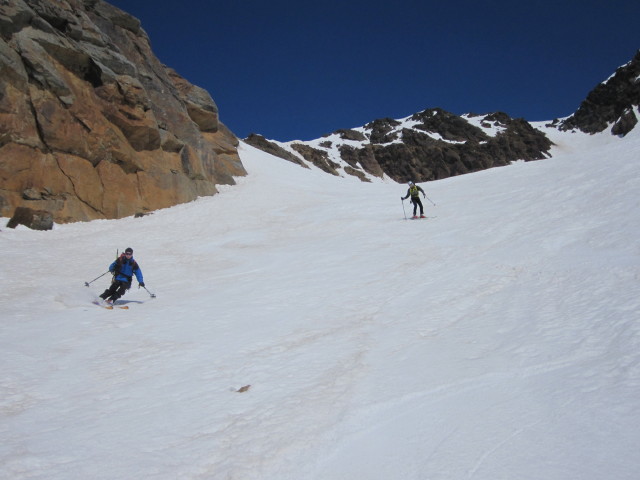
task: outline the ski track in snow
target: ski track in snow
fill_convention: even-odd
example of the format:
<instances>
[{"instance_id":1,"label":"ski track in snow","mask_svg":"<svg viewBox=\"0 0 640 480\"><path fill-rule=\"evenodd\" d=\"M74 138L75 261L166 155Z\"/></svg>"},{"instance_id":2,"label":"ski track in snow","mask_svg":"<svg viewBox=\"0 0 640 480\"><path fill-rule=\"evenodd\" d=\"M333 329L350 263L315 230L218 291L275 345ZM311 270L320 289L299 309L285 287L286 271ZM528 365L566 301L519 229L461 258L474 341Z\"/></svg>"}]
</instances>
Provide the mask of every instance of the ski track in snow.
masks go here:
<instances>
[{"instance_id":1,"label":"ski track in snow","mask_svg":"<svg viewBox=\"0 0 640 480\"><path fill-rule=\"evenodd\" d=\"M1 229L0 242L7 261L0 271L0 439L0 479L26 479L368 479L635 479L638 471L640 368L640 208L640 134L632 132L626 139L556 132L553 158L422 184L437 206L425 204L428 215L438 215L424 222L406 222L397 199L405 187L385 180L366 184L295 166L241 144L241 156L249 174L217 195L141 218L62 225L50 232ZM135 287L122 299L131 309L109 311L89 304L108 284L108 275L85 288L82 283L103 273L117 251L131 245L155 299Z\"/></svg>"}]
</instances>

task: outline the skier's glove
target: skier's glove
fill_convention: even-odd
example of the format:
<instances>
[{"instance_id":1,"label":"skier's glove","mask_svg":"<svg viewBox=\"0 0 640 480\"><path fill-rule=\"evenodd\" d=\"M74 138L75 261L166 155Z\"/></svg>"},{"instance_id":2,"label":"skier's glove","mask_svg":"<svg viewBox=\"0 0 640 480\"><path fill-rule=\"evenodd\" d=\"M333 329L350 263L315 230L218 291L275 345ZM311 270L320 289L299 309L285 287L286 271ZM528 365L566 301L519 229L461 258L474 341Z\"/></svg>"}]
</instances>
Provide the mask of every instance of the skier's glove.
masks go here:
<instances>
[{"instance_id":1,"label":"skier's glove","mask_svg":"<svg viewBox=\"0 0 640 480\"><path fill-rule=\"evenodd\" d=\"M144 288L145 287L145 283L144 282L140 282L142 283L139 283L139 288L142 287Z\"/></svg>"}]
</instances>

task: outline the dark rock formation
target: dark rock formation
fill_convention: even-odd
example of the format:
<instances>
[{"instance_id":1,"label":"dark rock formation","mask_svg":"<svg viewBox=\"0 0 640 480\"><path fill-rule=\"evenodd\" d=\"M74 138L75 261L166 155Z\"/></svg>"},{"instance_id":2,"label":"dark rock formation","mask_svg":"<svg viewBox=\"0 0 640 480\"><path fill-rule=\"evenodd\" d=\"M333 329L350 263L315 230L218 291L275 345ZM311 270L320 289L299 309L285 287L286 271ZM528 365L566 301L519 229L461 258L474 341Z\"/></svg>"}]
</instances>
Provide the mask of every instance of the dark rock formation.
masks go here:
<instances>
[{"instance_id":1,"label":"dark rock formation","mask_svg":"<svg viewBox=\"0 0 640 480\"><path fill-rule=\"evenodd\" d=\"M589 93L576 112L560 124L560 130L578 129L586 133L600 133L613 124L611 134L625 136L637 123L636 111L640 105L640 50L638 50L632 60L625 65L618 68L613 76L597 86Z\"/></svg>"},{"instance_id":2,"label":"dark rock formation","mask_svg":"<svg viewBox=\"0 0 640 480\"><path fill-rule=\"evenodd\" d=\"M322 170L333 175L338 175L336 170L339 165L331 160L330 159L327 153L324 149L318 149L302 143L294 143L290 146L303 157L303 158Z\"/></svg>"},{"instance_id":3,"label":"dark rock formation","mask_svg":"<svg viewBox=\"0 0 640 480\"><path fill-rule=\"evenodd\" d=\"M267 140L262 136L257 134L251 134L243 140L248 144L253 146L269 154L279 157L307 168L309 168L299 157L279 146L275 143Z\"/></svg>"},{"instance_id":4,"label":"dark rock formation","mask_svg":"<svg viewBox=\"0 0 640 480\"><path fill-rule=\"evenodd\" d=\"M436 108L417 113L403 120L381 119L371 122L360 129L339 130L320 141L287 143L288 150L262 138L257 142L253 139L246 139L256 147L273 153L275 147L289 156L297 152L300 158L334 175L344 173L364 180L385 175L399 182L410 180L421 182L438 179L507 164L516 160L530 161L545 158L552 144L545 135L522 119L512 119L507 114L499 112L483 116L476 115L460 116Z\"/></svg>"},{"instance_id":5,"label":"dark rock formation","mask_svg":"<svg viewBox=\"0 0 640 480\"><path fill-rule=\"evenodd\" d=\"M338 133L343 140L362 141L367 140L366 136L361 132L355 130L347 129L342 129L335 132Z\"/></svg>"},{"instance_id":6,"label":"dark rock formation","mask_svg":"<svg viewBox=\"0 0 640 480\"><path fill-rule=\"evenodd\" d=\"M15 228L19 225L23 225L34 230L51 230L53 227L53 217L50 212L41 210L35 210L25 207L16 207L14 214L7 224L7 228Z\"/></svg>"}]
</instances>

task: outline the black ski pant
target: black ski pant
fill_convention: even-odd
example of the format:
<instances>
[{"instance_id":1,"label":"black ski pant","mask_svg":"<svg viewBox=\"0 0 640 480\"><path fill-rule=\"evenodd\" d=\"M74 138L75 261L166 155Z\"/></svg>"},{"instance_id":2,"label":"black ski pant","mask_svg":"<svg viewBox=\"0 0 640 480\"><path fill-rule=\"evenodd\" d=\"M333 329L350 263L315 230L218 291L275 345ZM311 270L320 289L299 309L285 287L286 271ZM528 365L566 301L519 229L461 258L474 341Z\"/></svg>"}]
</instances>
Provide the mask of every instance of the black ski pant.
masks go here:
<instances>
[{"instance_id":1,"label":"black ski pant","mask_svg":"<svg viewBox=\"0 0 640 480\"><path fill-rule=\"evenodd\" d=\"M110 299L115 302L118 299L124 295L130 286L129 282L114 280L109 288L103 292L100 296L104 300Z\"/></svg>"},{"instance_id":2,"label":"black ski pant","mask_svg":"<svg viewBox=\"0 0 640 480\"><path fill-rule=\"evenodd\" d=\"M413 204L413 215L416 216L417 207L419 206L420 210L420 214L422 215L424 214L424 210L423 205L419 197L413 197L412 196L411 201Z\"/></svg>"}]
</instances>

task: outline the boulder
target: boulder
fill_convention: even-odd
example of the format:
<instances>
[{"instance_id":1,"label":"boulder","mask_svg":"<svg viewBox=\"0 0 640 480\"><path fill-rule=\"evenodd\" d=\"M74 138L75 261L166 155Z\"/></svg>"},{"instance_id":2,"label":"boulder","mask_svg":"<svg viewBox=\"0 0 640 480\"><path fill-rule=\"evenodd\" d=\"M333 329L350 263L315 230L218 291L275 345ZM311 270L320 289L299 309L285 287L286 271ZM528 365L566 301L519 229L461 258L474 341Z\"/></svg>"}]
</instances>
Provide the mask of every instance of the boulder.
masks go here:
<instances>
[{"instance_id":1,"label":"boulder","mask_svg":"<svg viewBox=\"0 0 640 480\"><path fill-rule=\"evenodd\" d=\"M53 227L53 216L50 212L42 210L34 210L27 207L17 207L13 216L7 224L7 228L15 228L19 225L23 225L34 230L51 230Z\"/></svg>"}]
</instances>

